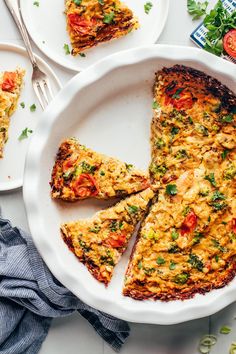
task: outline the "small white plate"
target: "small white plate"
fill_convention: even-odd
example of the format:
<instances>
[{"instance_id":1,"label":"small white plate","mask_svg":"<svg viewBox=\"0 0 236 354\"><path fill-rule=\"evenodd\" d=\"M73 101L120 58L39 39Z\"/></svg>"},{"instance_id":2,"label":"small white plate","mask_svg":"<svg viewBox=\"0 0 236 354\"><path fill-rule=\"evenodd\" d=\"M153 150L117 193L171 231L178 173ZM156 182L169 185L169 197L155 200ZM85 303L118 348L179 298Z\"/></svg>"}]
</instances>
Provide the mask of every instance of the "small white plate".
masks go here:
<instances>
[{"instance_id":1,"label":"small white plate","mask_svg":"<svg viewBox=\"0 0 236 354\"><path fill-rule=\"evenodd\" d=\"M30 138L19 141L18 139L23 129L28 128L33 130L33 133L28 135L33 135L37 124L41 117L42 111L38 101L33 91L31 81L32 67L27 55L26 51L23 47L6 43L0 43L0 71L8 71L15 70L17 66L18 66L26 70L26 74L24 78L24 84L23 88L16 112L12 115L9 130L9 138L4 149L4 157L0 161L0 191L5 191L21 187L23 183L23 177L25 157ZM36 56L39 66L48 75L52 85L52 89L55 95L60 90L61 85L54 73L41 57ZM30 108L32 104L36 104L36 111L31 113ZM25 108L23 109L20 105L21 101L25 103Z\"/></svg>"},{"instance_id":2,"label":"small white plate","mask_svg":"<svg viewBox=\"0 0 236 354\"><path fill-rule=\"evenodd\" d=\"M144 10L144 4L149 0L124 0L126 4L130 7L138 18L141 25L139 29L119 39L101 44L94 48L86 51L86 57L66 55L63 48L64 44L71 44L66 29L66 21L64 13L64 0L58 0L54 1L42 0L39 1L39 6L35 6L33 0L21 0L21 8L23 17L29 33L36 45L41 49L43 53L56 62L67 68L77 71L84 69L106 56L122 50L129 49L136 47L155 43L163 29L167 18L169 6L169 0L151 0L153 6L148 15Z\"/></svg>"},{"instance_id":3,"label":"small white plate","mask_svg":"<svg viewBox=\"0 0 236 354\"><path fill-rule=\"evenodd\" d=\"M118 53L104 59L74 77L58 95L45 113L31 142L27 157L24 182L24 197L30 229L35 243L40 253L55 277L82 300L91 306L113 315L130 321L163 324L172 324L210 315L236 300L236 278L227 286L221 289L212 291L204 295L197 294L192 300L166 302L146 300L139 301L123 296L122 291L125 272L132 246L131 244L116 267L111 283L107 288L96 280L68 249L60 235L60 224L67 221L91 216L96 211L105 206L105 202L89 200L71 204L55 201L50 198L50 176L59 144L65 137L76 136L84 144L100 152L119 158L140 168L146 169L150 161L150 123L152 116L152 89L156 71L176 64L181 64L193 67L215 77L235 91L236 83L236 66L205 51L195 48L154 45Z\"/></svg>"}]
</instances>

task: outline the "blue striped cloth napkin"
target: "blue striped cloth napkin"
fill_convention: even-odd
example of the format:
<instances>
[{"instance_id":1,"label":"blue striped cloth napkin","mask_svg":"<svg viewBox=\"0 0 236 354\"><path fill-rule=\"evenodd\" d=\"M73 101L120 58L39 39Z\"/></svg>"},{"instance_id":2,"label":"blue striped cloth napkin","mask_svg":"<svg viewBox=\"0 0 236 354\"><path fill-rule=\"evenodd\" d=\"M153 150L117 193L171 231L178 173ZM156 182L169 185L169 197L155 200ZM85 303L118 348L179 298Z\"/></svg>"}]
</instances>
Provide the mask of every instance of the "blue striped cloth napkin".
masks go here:
<instances>
[{"instance_id":1,"label":"blue striped cloth napkin","mask_svg":"<svg viewBox=\"0 0 236 354\"><path fill-rule=\"evenodd\" d=\"M33 243L31 236L25 232L17 228L12 228L10 222L0 218L0 354L37 354L48 332L52 318L64 316L68 315L77 310L82 316L88 320L95 330L115 351L119 351L129 334L130 329L127 323L90 307L83 303L56 280L43 261Z\"/></svg>"}]
</instances>

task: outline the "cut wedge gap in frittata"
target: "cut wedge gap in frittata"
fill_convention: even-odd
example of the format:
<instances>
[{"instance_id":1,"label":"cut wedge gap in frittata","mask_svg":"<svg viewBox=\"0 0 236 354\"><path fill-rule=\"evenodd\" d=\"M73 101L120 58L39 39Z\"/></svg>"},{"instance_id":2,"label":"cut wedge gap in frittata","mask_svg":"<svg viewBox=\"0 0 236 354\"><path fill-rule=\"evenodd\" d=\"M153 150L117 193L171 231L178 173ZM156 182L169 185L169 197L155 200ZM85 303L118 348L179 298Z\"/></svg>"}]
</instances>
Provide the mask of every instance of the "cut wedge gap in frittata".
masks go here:
<instances>
[{"instance_id":1,"label":"cut wedge gap in frittata","mask_svg":"<svg viewBox=\"0 0 236 354\"><path fill-rule=\"evenodd\" d=\"M10 118L16 109L20 94L23 83L23 78L26 72L22 69L18 68L13 72L9 72L5 71L0 73L0 158L3 158L3 153L4 147L8 139L8 134L10 123Z\"/></svg>"},{"instance_id":2,"label":"cut wedge gap in frittata","mask_svg":"<svg viewBox=\"0 0 236 354\"><path fill-rule=\"evenodd\" d=\"M75 222L66 223L61 226L61 230L64 240L68 246L88 269L91 274L99 281L107 285L110 281L114 271L114 268L119 261L121 256L127 248L130 239L134 233L138 224L143 218L154 196L154 192L150 188L131 196L119 202L114 206L96 213L94 217L90 219L82 220Z\"/></svg>"},{"instance_id":3,"label":"cut wedge gap in frittata","mask_svg":"<svg viewBox=\"0 0 236 354\"><path fill-rule=\"evenodd\" d=\"M72 138L64 141L61 145L58 152L55 164L53 168L51 182L51 194L52 198L61 199L67 201L74 201L88 198L107 199L119 197L123 197L132 193L136 193L149 187L149 178L148 173L136 169L131 165L129 165L119 160L96 152L80 144L77 139Z\"/></svg>"},{"instance_id":4,"label":"cut wedge gap in frittata","mask_svg":"<svg viewBox=\"0 0 236 354\"><path fill-rule=\"evenodd\" d=\"M138 21L134 16L132 11L123 3L119 0L80 0L76 1L72 0L65 0L65 12L67 19L67 28L72 46L72 54L77 55L85 50L93 47L100 43L109 41L126 35L139 27Z\"/></svg>"}]
</instances>

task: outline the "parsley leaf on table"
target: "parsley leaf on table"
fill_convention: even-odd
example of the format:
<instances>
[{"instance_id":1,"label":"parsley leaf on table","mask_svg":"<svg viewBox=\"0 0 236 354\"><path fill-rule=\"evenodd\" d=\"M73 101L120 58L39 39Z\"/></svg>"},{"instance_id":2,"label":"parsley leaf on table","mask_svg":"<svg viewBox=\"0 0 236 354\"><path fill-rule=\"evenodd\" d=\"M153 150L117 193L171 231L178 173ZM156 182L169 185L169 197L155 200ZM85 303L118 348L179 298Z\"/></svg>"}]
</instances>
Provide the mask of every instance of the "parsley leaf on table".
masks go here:
<instances>
[{"instance_id":1,"label":"parsley leaf on table","mask_svg":"<svg viewBox=\"0 0 236 354\"><path fill-rule=\"evenodd\" d=\"M193 20L199 19L202 16L206 13L206 10L209 3L208 2L208 1L201 2L193 0L187 0L187 6L188 12L192 17L193 15Z\"/></svg>"}]
</instances>

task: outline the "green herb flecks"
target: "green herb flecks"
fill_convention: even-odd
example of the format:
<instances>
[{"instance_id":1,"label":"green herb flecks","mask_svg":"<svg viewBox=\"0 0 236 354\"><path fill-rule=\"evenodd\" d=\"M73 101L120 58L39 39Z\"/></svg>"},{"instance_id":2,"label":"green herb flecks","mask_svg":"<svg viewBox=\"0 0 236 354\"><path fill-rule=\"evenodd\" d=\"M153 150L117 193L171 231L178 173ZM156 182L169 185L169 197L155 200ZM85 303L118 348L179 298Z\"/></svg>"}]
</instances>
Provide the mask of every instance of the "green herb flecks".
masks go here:
<instances>
[{"instance_id":1,"label":"green herb flecks","mask_svg":"<svg viewBox=\"0 0 236 354\"><path fill-rule=\"evenodd\" d=\"M86 54L84 53L79 53L80 57L86 57Z\"/></svg>"},{"instance_id":2,"label":"green herb flecks","mask_svg":"<svg viewBox=\"0 0 236 354\"><path fill-rule=\"evenodd\" d=\"M198 256L194 254L190 254L188 262L189 263L193 266L192 267L202 272L203 271L203 267L204 267L203 263Z\"/></svg>"},{"instance_id":3,"label":"green herb flecks","mask_svg":"<svg viewBox=\"0 0 236 354\"><path fill-rule=\"evenodd\" d=\"M217 185L215 179L214 173L210 173L210 174L205 176L205 180L208 180L211 184L212 186L217 187Z\"/></svg>"},{"instance_id":4,"label":"green herb flecks","mask_svg":"<svg viewBox=\"0 0 236 354\"><path fill-rule=\"evenodd\" d=\"M171 233L171 237L173 241L177 240L179 236L179 233L175 230L174 229Z\"/></svg>"},{"instance_id":5,"label":"green herb flecks","mask_svg":"<svg viewBox=\"0 0 236 354\"><path fill-rule=\"evenodd\" d=\"M96 170L96 166L93 166L84 161L82 161L79 167L81 167L81 172L83 173L94 174L95 170Z\"/></svg>"},{"instance_id":6,"label":"green herb flecks","mask_svg":"<svg viewBox=\"0 0 236 354\"><path fill-rule=\"evenodd\" d=\"M20 105L24 110L25 107L25 103L23 102L21 102Z\"/></svg>"},{"instance_id":7,"label":"green herb flecks","mask_svg":"<svg viewBox=\"0 0 236 354\"><path fill-rule=\"evenodd\" d=\"M95 227L89 229L89 233L90 232L97 234L98 234L101 229L101 227L97 225L93 226Z\"/></svg>"},{"instance_id":8,"label":"green herb flecks","mask_svg":"<svg viewBox=\"0 0 236 354\"><path fill-rule=\"evenodd\" d=\"M30 136L27 134L32 134L33 132L34 131L26 127L24 130L23 129L19 137L18 138L19 141L21 141L28 138Z\"/></svg>"},{"instance_id":9,"label":"green herb flecks","mask_svg":"<svg viewBox=\"0 0 236 354\"><path fill-rule=\"evenodd\" d=\"M165 259L161 257L158 257L156 261L156 262L158 265L162 265L166 263Z\"/></svg>"},{"instance_id":10,"label":"green herb flecks","mask_svg":"<svg viewBox=\"0 0 236 354\"><path fill-rule=\"evenodd\" d=\"M188 158L188 155L185 149L181 149L176 153L175 157L178 159L181 159Z\"/></svg>"},{"instance_id":11,"label":"green herb flecks","mask_svg":"<svg viewBox=\"0 0 236 354\"><path fill-rule=\"evenodd\" d=\"M76 4L75 5L79 6L81 4L82 0L74 0L72 1Z\"/></svg>"},{"instance_id":12,"label":"green herb flecks","mask_svg":"<svg viewBox=\"0 0 236 354\"><path fill-rule=\"evenodd\" d=\"M153 6L152 2L146 2L144 6L144 10L146 14L149 14L150 11Z\"/></svg>"},{"instance_id":13,"label":"green herb flecks","mask_svg":"<svg viewBox=\"0 0 236 354\"><path fill-rule=\"evenodd\" d=\"M185 89L183 88L178 88L174 94L172 96L173 99L179 99L180 97L180 93Z\"/></svg>"},{"instance_id":14,"label":"green herb flecks","mask_svg":"<svg viewBox=\"0 0 236 354\"><path fill-rule=\"evenodd\" d=\"M132 206L128 206L128 210L129 214L135 214L139 211L139 207L138 207L134 205L130 205Z\"/></svg>"},{"instance_id":15,"label":"green herb flecks","mask_svg":"<svg viewBox=\"0 0 236 354\"><path fill-rule=\"evenodd\" d=\"M155 101L153 101L152 106L153 109L157 109L161 106Z\"/></svg>"},{"instance_id":16,"label":"green herb flecks","mask_svg":"<svg viewBox=\"0 0 236 354\"><path fill-rule=\"evenodd\" d=\"M225 148L221 154L222 159L225 160L230 151L231 150L226 149Z\"/></svg>"},{"instance_id":17,"label":"green herb flecks","mask_svg":"<svg viewBox=\"0 0 236 354\"><path fill-rule=\"evenodd\" d=\"M105 13L104 15L103 22L106 24L111 24L114 20L115 14L112 10L110 13Z\"/></svg>"},{"instance_id":18,"label":"green herb flecks","mask_svg":"<svg viewBox=\"0 0 236 354\"><path fill-rule=\"evenodd\" d=\"M178 193L177 188L178 187L174 184L168 184L166 187L166 193L169 195L173 196L177 194Z\"/></svg>"},{"instance_id":19,"label":"green herb flecks","mask_svg":"<svg viewBox=\"0 0 236 354\"><path fill-rule=\"evenodd\" d=\"M33 4L34 6L39 7L40 3L39 5L39 1L34 1Z\"/></svg>"},{"instance_id":20,"label":"green herb flecks","mask_svg":"<svg viewBox=\"0 0 236 354\"><path fill-rule=\"evenodd\" d=\"M37 107L35 106L37 105L33 104L30 106L30 111L33 112L35 112Z\"/></svg>"},{"instance_id":21,"label":"green herb flecks","mask_svg":"<svg viewBox=\"0 0 236 354\"><path fill-rule=\"evenodd\" d=\"M230 180L234 178L236 175L236 167L233 163L231 164L226 168L228 169L225 169L223 175L224 175L224 179L226 180Z\"/></svg>"},{"instance_id":22,"label":"green herb flecks","mask_svg":"<svg viewBox=\"0 0 236 354\"><path fill-rule=\"evenodd\" d=\"M188 13L193 17L193 21L194 20L198 19L206 13L206 10L209 3L208 2L208 1L201 2L193 0L189 0L187 1L187 5Z\"/></svg>"},{"instance_id":23,"label":"green herb flecks","mask_svg":"<svg viewBox=\"0 0 236 354\"><path fill-rule=\"evenodd\" d=\"M169 269L172 270L174 270L176 267L176 263L172 261L170 261Z\"/></svg>"},{"instance_id":24,"label":"green herb flecks","mask_svg":"<svg viewBox=\"0 0 236 354\"><path fill-rule=\"evenodd\" d=\"M69 55L70 53L70 49L68 44L64 44L63 48L66 55Z\"/></svg>"},{"instance_id":25,"label":"green herb flecks","mask_svg":"<svg viewBox=\"0 0 236 354\"><path fill-rule=\"evenodd\" d=\"M174 278L174 282L177 284L183 285L184 284L188 281L189 277L189 274L185 272L184 272L180 274L177 274Z\"/></svg>"}]
</instances>

